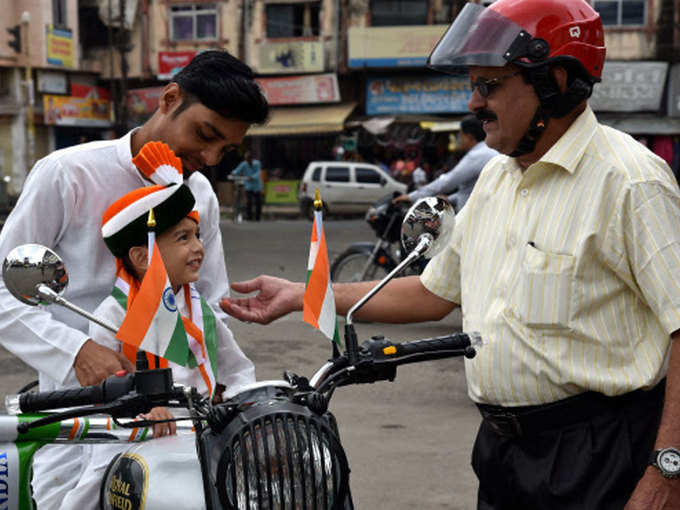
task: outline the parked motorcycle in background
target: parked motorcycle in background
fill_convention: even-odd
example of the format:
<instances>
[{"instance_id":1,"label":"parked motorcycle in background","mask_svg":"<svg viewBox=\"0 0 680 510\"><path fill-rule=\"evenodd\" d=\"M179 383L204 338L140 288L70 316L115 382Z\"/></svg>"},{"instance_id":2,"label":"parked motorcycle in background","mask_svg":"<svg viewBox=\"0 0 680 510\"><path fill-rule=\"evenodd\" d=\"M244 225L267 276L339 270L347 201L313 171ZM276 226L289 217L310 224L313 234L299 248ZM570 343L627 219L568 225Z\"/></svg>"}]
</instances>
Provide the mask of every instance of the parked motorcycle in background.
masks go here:
<instances>
[{"instance_id":1,"label":"parked motorcycle in background","mask_svg":"<svg viewBox=\"0 0 680 510\"><path fill-rule=\"evenodd\" d=\"M368 281L381 279L393 270L407 255L400 242L402 222L411 204L391 202L400 193L393 193L385 196L369 208L364 219L378 236L378 242L354 242L333 260L330 270L330 275L333 282L345 282ZM430 259L422 258L404 270L404 274L420 274Z\"/></svg>"}]
</instances>

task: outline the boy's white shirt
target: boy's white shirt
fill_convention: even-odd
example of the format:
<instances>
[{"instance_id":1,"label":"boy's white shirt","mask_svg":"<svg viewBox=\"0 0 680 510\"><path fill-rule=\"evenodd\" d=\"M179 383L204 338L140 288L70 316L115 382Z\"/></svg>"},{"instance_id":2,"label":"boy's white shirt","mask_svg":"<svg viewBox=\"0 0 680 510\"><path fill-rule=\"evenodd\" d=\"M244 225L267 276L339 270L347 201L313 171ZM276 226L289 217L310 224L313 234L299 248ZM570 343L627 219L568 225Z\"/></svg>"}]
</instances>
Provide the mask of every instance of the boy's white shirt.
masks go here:
<instances>
[{"instance_id":1,"label":"boy's white shirt","mask_svg":"<svg viewBox=\"0 0 680 510\"><path fill-rule=\"evenodd\" d=\"M216 319L217 339L217 382L226 386L225 396L228 398L238 392L240 388L255 381L254 365L244 354L222 321ZM201 394L207 395L207 387L198 369L193 369L170 362L169 365L172 369L174 383L196 387ZM94 314L116 326L121 326L126 312L113 296L108 296L97 308ZM114 333L92 322L89 329L89 336L96 342L113 350L121 351L121 342L116 339ZM189 316L183 288L176 294L176 304L181 315L185 317Z\"/></svg>"},{"instance_id":2,"label":"boy's white shirt","mask_svg":"<svg viewBox=\"0 0 680 510\"><path fill-rule=\"evenodd\" d=\"M89 459L81 473L78 484L64 496L60 509L97 510L98 506L100 486L107 466L115 455L128 449L129 444L98 444L85 446L85 456ZM222 321L216 319L218 360L217 381L227 387L223 395L225 399L239 392L242 387L255 381L254 365L243 353ZM168 362L173 371L173 383L196 387L202 395L207 396L207 387L198 369L192 369ZM118 327L122 324L126 311L113 296L109 296L96 308L95 315ZM115 338L114 333L96 324L92 323L89 329L89 336L98 343L116 351L121 351L121 342ZM185 317L189 316L183 288L175 295L179 312ZM178 414L186 414L179 410Z\"/></svg>"}]
</instances>

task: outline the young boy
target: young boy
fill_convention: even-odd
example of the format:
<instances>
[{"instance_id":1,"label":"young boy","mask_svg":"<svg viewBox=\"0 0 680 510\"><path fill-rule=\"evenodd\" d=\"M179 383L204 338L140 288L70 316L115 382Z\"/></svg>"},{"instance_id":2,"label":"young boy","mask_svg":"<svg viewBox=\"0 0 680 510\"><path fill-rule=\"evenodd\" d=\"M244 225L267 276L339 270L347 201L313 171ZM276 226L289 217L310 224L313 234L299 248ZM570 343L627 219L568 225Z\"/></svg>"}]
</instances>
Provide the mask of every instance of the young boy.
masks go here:
<instances>
[{"instance_id":1,"label":"young boy","mask_svg":"<svg viewBox=\"0 0 680 510\"><path fill-rule=\"evenodd\" d=\"M136 298L147 269L148 253L148 232L147 221L149 210L153 208L155 219L156 246L164 263L174 295L174 302L182 318L194 358L197 362L195 368L181 366L161 358L159 366L172 368L174 383L196 387L204 396L211 396L217 401L235 394L245 385L255 382L253 364L244 354L228 332L223 322L215 319L212 311L196 290L193 283L197 280L204 254L200 237L198 213L193 210L195 199L189 188L180 182L165 186L155 185L133 190L117 200L107 209L102 222L102 232L105 243L116 258L117 278L112 294L99 305L93 314L118 327L123 323L129 308ZM104 444L89 446L88 457L77 486L66 494L61 508L98 509L98 496L105 469L114 456L128 447L124 444ZM123 354L134 363L137 349L119 341L114 333L92 322L89 332L90 337L98 343ZM153 425L154 438L174 433L176 429L173 422ZM154 420L172 419L172 414L165 408L156 408L142 418ZM174 167L174 154L168 148L168 161L157 161L158 169ZM147 353L152 369L155 364L155 357Z\"/></svg>"}]
</instances>

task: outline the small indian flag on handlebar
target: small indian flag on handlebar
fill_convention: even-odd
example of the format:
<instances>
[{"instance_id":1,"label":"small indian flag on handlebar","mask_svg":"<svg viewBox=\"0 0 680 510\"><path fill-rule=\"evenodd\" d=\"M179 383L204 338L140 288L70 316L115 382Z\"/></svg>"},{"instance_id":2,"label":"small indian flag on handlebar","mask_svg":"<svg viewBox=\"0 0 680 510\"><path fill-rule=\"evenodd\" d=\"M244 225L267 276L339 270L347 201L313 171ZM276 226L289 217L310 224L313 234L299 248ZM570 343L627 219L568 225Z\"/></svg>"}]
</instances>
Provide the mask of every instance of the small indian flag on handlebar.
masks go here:
<instances>
[{"instance_id":1,"label":"small indian flag on handlebar","mask_svg":"<svg viewBox=\"0 0 680 510\"><path fill-rule=\"evenodd\" d=\"M328 257L322 217L322 203L318 189L315 193L314 210L314 223L311 237L306 287L303 299L303 320L318 329L339 346L341 345L338 332L335 303L331 284Z\"/></svg>"}]
</instances>

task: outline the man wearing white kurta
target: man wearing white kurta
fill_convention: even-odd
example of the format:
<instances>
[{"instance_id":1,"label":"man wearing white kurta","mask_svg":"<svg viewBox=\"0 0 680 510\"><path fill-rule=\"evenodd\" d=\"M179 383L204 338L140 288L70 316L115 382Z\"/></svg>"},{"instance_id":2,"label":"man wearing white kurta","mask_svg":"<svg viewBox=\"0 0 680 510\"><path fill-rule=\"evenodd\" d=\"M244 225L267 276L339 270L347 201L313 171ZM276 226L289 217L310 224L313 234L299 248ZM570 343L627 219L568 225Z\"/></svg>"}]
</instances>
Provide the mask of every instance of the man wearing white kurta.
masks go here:
<instances>
[{"instance_id":1,"label":"man wearing white kurta","mask_svg":"<svg viewBox=\"0 0 680 510\"><path fill-rule=\"evenodd\" d=\"M217 164L225 152L239 145L249 125L266 120L268 107L253 79L251 70L223 50L200 53L162 92L156 112L142 127L117 140L94 142L58 151L40 160L31 171L16 205L0 234L0 258L4 258L12 248L25 243L39 243L52 248L62 257L71 278L64 297L84 309L92 310L110 293L115 277L115 260L101 239L101 219L105 210L115 199L136 188L149 184L130 161L147 141L164 140L182 160L186 183L194 194L200 216L205 255L197 287L205 300L213 306L223 321L226 317L216 304L229 291L219 223L219 209L217 199L207 179L195 170L204 166ZM87 320L65 309L54 307L47 310L22 304L10 295L4 284L0 281L0 344L38 371L41 391L96 383L119 368L132 369L121 354L99 346L89 339ZM46 446L35 455L33 489L39 510L58 508L64 494L74 486L81 473L80 446ZM248 99L245 109L243 95L236 101L225 95L217 95L223 103L205 102L200 96L211 77L218 74L223 81L233 77ZM79 365L78 358L87 350L91 353L86 367ZM221 81L212 87L222 91Z\"/></svg>"}]
</instances>

